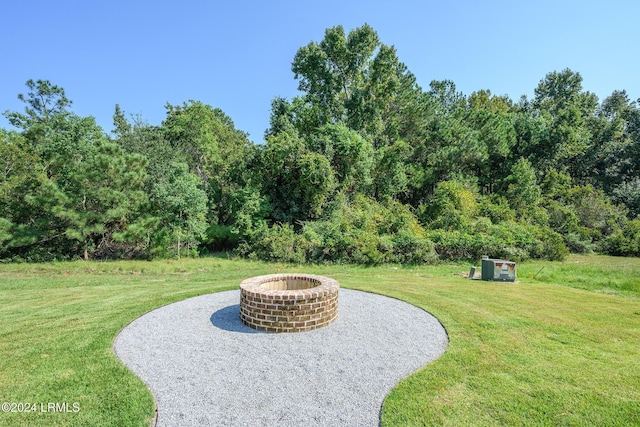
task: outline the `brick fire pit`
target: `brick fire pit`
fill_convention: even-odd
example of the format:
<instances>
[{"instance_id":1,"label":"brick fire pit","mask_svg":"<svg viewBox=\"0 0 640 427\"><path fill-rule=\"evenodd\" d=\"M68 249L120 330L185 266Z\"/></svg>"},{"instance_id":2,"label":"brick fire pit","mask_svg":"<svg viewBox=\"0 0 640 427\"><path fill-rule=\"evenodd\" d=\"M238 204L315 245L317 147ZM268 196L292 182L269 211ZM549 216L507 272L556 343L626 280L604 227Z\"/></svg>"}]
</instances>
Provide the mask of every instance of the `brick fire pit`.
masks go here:
<instances>
[{"instance_id":1,"label":"brick fire pit","mask_svg":"<svg viewBox=\"0 0 640 427\"><path fill-rule=\"evenodd\" d=\"M337 317L339 283L335 280L324 276L300 274L274 274L250 278L243 281L240 285L241 294L240 299L240 316L243 323L252 328L269 332L297 332L308 331L323 327L334 321Z\"/></svg>"}]
</instances>

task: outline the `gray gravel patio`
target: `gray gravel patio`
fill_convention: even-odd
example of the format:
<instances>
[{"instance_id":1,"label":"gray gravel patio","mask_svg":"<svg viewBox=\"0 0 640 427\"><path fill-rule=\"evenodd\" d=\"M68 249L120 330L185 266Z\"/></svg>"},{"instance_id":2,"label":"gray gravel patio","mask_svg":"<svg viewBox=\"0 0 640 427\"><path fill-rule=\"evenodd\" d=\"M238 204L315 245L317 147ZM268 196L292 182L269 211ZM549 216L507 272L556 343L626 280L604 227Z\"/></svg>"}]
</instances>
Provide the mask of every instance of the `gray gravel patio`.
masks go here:
<instances>
[{"instance_id":1,"label":"gray gravel patio","mask_svg":"<svg viewBox=\"0 0 640 427\"><path fill-rule=\"evenodd\" d=\"M332 325L309 332L274 334L259 332L244 326L239 319L239 291L227 291L192 298L164 306L142 316L123 329L114 342L114 349L118 357L147 384L155 398L158 410L157 426L378 426L383 399L399 381L440 356L448 345L448 335L438 320L420 308L392 298L359 291L341 289L339 296L339 316Z\"/></svg>"}]
</instances>

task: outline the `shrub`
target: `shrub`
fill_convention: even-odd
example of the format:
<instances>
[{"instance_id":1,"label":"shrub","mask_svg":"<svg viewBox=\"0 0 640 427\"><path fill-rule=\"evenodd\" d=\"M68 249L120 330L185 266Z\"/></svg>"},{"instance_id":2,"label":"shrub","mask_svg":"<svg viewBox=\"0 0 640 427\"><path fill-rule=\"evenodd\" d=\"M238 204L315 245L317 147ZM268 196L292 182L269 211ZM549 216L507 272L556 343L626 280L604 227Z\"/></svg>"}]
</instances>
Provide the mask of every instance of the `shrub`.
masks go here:
<instances>
[{"instance_id":1,"label":"shrub","mask_svg":"<svg viewBox=\"0 0 640 427\"><path fill-rule=\"evenodd\" d=\"M627 222L621 227L617 227L614 232L605 238L601 245L601 249L606 253L610 255L621 256L640 256L640 218L635 219Z\"/></svg>"},{"instance_id":2,"label":"shrub","mask_svg":"<svg viewBox=\"0 0 640 427\"><path fill-rule=\"evenodd\" d=\"M425 232L407 206L391 200L380 203L362 196L356 196L352 201L340 196L334 204L331 214L328 218L304 223L301 229L296 233L291 225L285 224L266 228L238 247L238 252L242 255L265 260L301 263L305 261L326 262L343 262L370 265L385 263L415 263L432 262L437 258L432 242L427 238Z\"/></svg>"},{"instance_id":3,"label":"shrub","mask_svg":"<svg viewBox=\"0 0 640 427\"><path fill-rule=\"evenodd\" d=\"M433 262L437 259L437 255L434 249L434 244L424 236L420 236L405 230L404 229L391 237L391 252L389 261L399 263L409 263L414 264L427 262L428 263Z\"/></svg>"},{"instance_id":4,"label":"shrub","mask_svg":"<svg viewBox=\"0 0 640 427\"><path fill-rule=\"evenodd\" d=\"M560 261L565 259L569 254L569 250L565 244L561 235L548 229L540 229L540 236L543 243L543 251L539 257L550 260L556 260Z\"/></svg>"},{"instance_id":5,"label":"shrub","mask_svg":"<svg viewBox=\"0 0 640 427\"><path fill-rule=\"evenodd\" d=\"M438 183L431 198L428 203L420 208L420 218L424 224L429 224L429 228L437 229L456 230L460 230L466 228L478 211L477 193L465 187L463 183L454 180L452 181L445 181Z\"/></svg>"},{"instance_id":6,"label":"shrub","mask_svg":"<svg viewBox=\"0 0 640 427\"><path fill-rule=\"evenodd\" d=\"M511 209L507 200L503 197L495 195L482 198L479 208L479 215L490 219L495 224L505 221L511 221L515 220L515 211Z\"/></svg>"},{"instance_id":7,"label":"shrub","mask_svg":"<svg viewBox=\"0 0 640 427\"><path fill-rule=\"evenodd\" d=\"M307 254L310 249L308 242L304 237L296 233L291 225L287 224L276 224L271 227L266 227L262 229L254 235L251 242L244 242L238 246L237 253L252 259L259 259L267 261L298 263L304 263L307 259Z\"/></svg>"},{"instance_id":8,"label":"shrub","mask_svg":"<svg viewBox=\"0 0 640 427\"><path fill-rule=\"evenodd\" d=\"M316 248L312 252L312 258L316 260L360 263L364 264L397 263L411 263L432 262L436 257L432 244L426 237L425 232L407 206L390 199L382 203L357 195L352 202L342 198L334 207L330 217L325 220L307 223L302 232L314 236Z\"/></svg>"},{"instance_id":9,"label":"shrub","mask_svg":"<svg viewBox=\"0 0 640 427\"><path fill-rule=\"evenodd\" d=\"M430 231L426 236L435 243L435 250L440 258L452 260L476 260L485 255L495 258L503 258L516 261L520 261L530 258L543 258L553 260L562 260L568 255L568 251L560 235L548 229L533 225L514 222L506 222L499 224L489 224L485 221L478 221L475 226L483 227L484 231L471 232L439 230Z\"/></svg>"},{"instance_id":10,"label":"shrub","mask_svg":"<svg viewBox=\"0 0 640 427\"><path fill-rule=\"evenodd\" d=\"M215 251L221 251L236 248L240 242L240 234L231 226L219 224L210 224L206 233L206 240L208 249Z\"/></svg>"}]
</instances>

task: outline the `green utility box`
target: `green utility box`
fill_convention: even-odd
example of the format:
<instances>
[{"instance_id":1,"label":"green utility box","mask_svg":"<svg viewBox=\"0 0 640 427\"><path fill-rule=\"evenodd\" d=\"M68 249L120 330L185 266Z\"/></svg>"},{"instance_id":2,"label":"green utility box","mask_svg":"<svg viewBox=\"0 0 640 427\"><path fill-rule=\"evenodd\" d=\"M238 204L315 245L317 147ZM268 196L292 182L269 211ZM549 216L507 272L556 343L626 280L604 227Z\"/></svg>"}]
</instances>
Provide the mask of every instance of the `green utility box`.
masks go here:
<instances>
[{"instance_id":1,"label":"green utility box","mask_svg":"<svg viewBox=\"0 0 640 427\"><path fill-rule=\"evenodd\" d=\"M514 282L516 278L516 263L511 261L495 259L490 259L487 257L483 257L482 264L481 279L487 281L497 281Z\"/></svg>"}]
</instances>

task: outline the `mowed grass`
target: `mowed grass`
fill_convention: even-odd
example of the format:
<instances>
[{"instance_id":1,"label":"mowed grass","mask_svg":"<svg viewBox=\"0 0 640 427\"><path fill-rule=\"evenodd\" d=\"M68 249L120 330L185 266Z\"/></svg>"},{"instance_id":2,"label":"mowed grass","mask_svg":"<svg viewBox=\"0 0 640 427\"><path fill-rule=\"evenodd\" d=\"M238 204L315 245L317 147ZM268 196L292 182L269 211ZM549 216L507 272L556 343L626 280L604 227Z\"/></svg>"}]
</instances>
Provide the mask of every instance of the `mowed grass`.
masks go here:
<instances>
[{"instance_id":1,"label":"mowed grass","mask_svg":"<svg viewBox=\"0 0 640 427\"><path fill-rule=\"evenodd\" d=\"M640 259L573 256L563 263L530 262L518 265L519 282L514 284L473 281L462 278L468 264L411 267L389 266L370 268L354 266L295 266L213 258L173 261L0 265L0 402L35 403L35 412L0 412L0 425L148 426L154 416L154 401L147 388L116 357L111 346L118 332L133 319L159 306L201 294L236 288L243 278L276 272L297 271L329 275L340 281L341 286L389 295L411 303L433 313L447 329L451 343L443 356L401 382L386 399L382 413L382 424L392 426L425 425L640 425ZM48 411L47 403L68 403L69 412ZM80 410L73 413L76 401Z\"/></svg>"}]
</instances>

